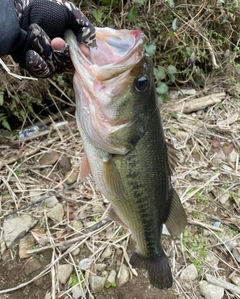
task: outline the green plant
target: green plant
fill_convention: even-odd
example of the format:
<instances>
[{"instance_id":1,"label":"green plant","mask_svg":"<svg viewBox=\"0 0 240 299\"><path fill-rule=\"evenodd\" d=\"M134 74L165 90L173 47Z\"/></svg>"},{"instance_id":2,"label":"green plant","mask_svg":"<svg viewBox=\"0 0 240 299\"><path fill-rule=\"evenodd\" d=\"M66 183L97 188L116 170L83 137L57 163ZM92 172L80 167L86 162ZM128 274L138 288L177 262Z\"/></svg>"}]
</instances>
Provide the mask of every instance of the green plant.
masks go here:
<instances>
[{"instance_id":1,"label":"green plant","mask_svg":"<svg viewBox=\"0 0 240 299\"><path fill-rule=\"evenodd\" d=\"M105 286L107 289L112 287L115 288L116 287L116 283L113 283L109 282L106 278Z\"/></svg>"},{"instance_id":2,"label":"green plant","mask_svg":"<svg viewBox=\"0 0 240 299\"><path fill-rule=\"evenodd\" d=\"M92 221L98 221L99 219L99 215L95 215L92 217Z\"/></svg>"},{"instance_id":3,"label":"green plant","mask_svg":"<svg viewBox=\"0 0 240 299\"><path fill-rule=\"evenodd\" d=\"M22 174L22 170L18 169L14 171L15 175L18 176Z\"/></svg>"},{"instance_id":4,"label":"green plant","mask_svg":"<svg viewBox=\"0 0 240 299\"><path fill-rule=\"evenodd\" d=\"M71 287L72 287L78 284L78 278L76 274L72 274L71 277Z\"/></svg>"},{"instance_id":5,"label":"green plant","mask_svg":"<svg viewBox=\"0 0 240 299\"><path fill-rule=\"evenodd\" d=\"M196 234L190 236L188 231L186 229L183 233L184 238L183 239L183 243L185 247L185 251L189 252L189 258L196 267L198 271L199 276L202 274L203 270L203 260L207 255L206 247L210 244L204 239L202 235Z\"/></svg>"},{"instance_id":6,"label":"green plant","mask_svg":"<svg viewBox=\"0 0 240 299\"><path fill-rule=\"evenodd\" d=\"M83 287L84 283L84 277L85 276L81 275L72 274L71 277L71 285L72 287L78 284L79 282L80 280L80 282Z\"/></svg>"}]
</instances>

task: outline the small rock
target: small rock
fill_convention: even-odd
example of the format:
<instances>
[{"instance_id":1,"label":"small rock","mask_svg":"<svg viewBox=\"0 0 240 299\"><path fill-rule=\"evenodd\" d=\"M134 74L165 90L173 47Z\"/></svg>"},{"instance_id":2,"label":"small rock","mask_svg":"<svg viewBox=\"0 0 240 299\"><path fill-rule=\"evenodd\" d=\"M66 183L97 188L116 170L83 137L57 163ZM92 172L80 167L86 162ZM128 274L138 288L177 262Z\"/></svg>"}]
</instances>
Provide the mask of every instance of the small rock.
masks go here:
<instances>
[{"instance_id":1,"label":"small rock","mask_svg":"<svg viewBox=\"0 0 240 299\"><path fill-rule=\"evenodd\" d=\"M82 259L79 263L79 265L80 269L85 270L85 271L91 268L92 263L93 265L94 260L90 258L86 258Z\"/></svg>"},{"instance_id":2,"label":"small rock","mask_svg":"<svg viewBox=\"0 0 240 299\"><path fill-rule=\"evenodd\" d=\"M224 294L224 288L217 286L211 284L206 281L200 281L199 284L201 294L207 299L219 299L223 298Z\"/></svg>"},{"instance_id":3,"label":"small rock","mask_svg":"<svg viewBox=\"0 0 240 299\"><path fill-rule=\"evenodd\" d=\"M80 248L78 247L71 252L71 253L73 256L77 256L80 252Z\"/></svg>"},{"instance_id":4,"label":"small rock","mask_svg":"<svg viewBox=\"0 0 240 299\"><path fill-rule=\"evenodd\" d=\"M73 172L71 171L69 172L67 172L65 176L65 180L66 184L71 185L75 183L77 181L78 177L78 173L74 171Z\"/></svg>"},{"instance_id":5,"label":"small rock","mask_svg":"<svg viewBox=\"0 0 240 299\"><path fill-rule=\"evenodd\" d=\"M60 283L65 284L66 284L71 275L73 271L73 266L69 264L60 264L58 267L58 275Z\"/></svg>"},{"instance_id":6,"label":"small rock","mask_svg":"<svg viewBox=\"0 0 240 299\"><path fill-rule=\"evenodd\" d=\"M28 260L24 266L24 272L26 276L28 276L34 272L41 269L42 267L41 263L35 258L32 258Z\"/></svg>"},{"instance_id":7,"label":"small rock","mask_svg":"<svg viewBox=\"0 0 240 299\"><path fill-rule=\"evenodd\" d=\"M59 203L53 207L47 214L47 215L50 219L55 220L58 222L61 222L63 220L64 214L64 209L62 204L60 203Z\"/></svg>"},{"instance_id":8,"label":"small rock","mask_svg":"<svg viewBox=\"0 0 240 299\"><path fill-rule=\"evenodd\" d=\"M115 270L111 270L109 275L107 281L108 282L111 284L115 284L116 282L116 271Z\"/></svg>"},{"instance_id":9,"label":"small rock","mask_svg":"<svg viewBox=\"0 0 240 299\"><path fill-rule=\"evenodd\" d=\"M70 158L66 156L63 156L59 161L57 167L58 165L58 169L63 173L61 174L65 174L70 171L71 171L71 165Z\"/></svg>"},{"instance_id":10,"label":"small rock","mask_svg":"<svg viewBox=\"0 0 240 299\"><path fill-rule=\"evenodd\" d=\"M3 224L4 238L5 241L8 248L10 247L17 241L21 238L33 227L34 227L37 222L37 220L31 216L29 215L22 215L20 216L6 219Z\"/></svg>"},{"instance_id":11,"label":"small rock","mask_svg":"<svg viewBox=\"0 0 240 299\"><path fill-rule=\"evenodd\" d=\"M120 270L120 274L118 279L117 281L117 285L120 287L124 285L128 282L130 278L130 274L128 268L125 264L123 264Z\"/></svg>"},{"instance_id":12,"label":"small rock","mask_svg":"<svg viewBox=\"0 0 240 299\"><path fill-rule=\"evenodd\" d=\"M220 204L225 205L229 199L230 197L230 196L229 192L225 192L225 190L221 188L214 188L212 191L215 197L218 197L218 200L222 203Z\"/></svg>"},{"instance_id":13,"label":"small rock","mask_svg":"<svg viewBox=\"0 0 240 299\"><path fill-rule=\"evenodd\" d=\"M200 174L199 171L195 170L191 171L190 170L189 175L190 175L192 179L199 181L202 181L203 179Z\"/></svg>"},{"instance_id":14,"label":"small rock","mask_svg":"<svg viewBox=\"0 0 240 299\"><path fill-rule=\"evenodd\" d=\"M49 152L43 155L39 161L39 164L42 166L51 165L55 164L58 160L60 156L60 153L53 151L51 152Z\"/></svg>"},{"instance_id":15,"label":"small rock","mask_svg":"<svg viewBox=\"0 0 240 299\"><path fill-rule=\"evenodd\" d=\"M110 257L112 253L111 247L109 246L103 251L102 256L102 258L105 259Z\"/></svg>"},{"instance_id":16,"label":"small rock","mask_svg":"<svg viewBox=\"0 0 240 299\"><path fill-rule=\"evenodd\" d=\"M176 136L177 139L182 140L188 140L190 136L188 135L190 134L184 131L178 130L175 136Z\"/></svg>"},{"instance_id":17,"label":"small rock","mask_svg":"<svg viewBox=\"0 0 240 299\"><path fill-rule=\"evenodd\" d=\"M22 259L30 257L30 254L27 254L26 251L31 250L35 244L35 240L33 236L29 234L20 239L19 246L19 255L20 259Z\"/></svg>"},{"instance_id":18,"label":"small rock","mask_svg":"<svg viewBox=\"0 0 240 299\"><path fill-rule=\"evenodd\" d=\"M230 194L227 192L225 193L219 197L219 200L222 205L225 205L229 199L230 198Z\"/></svg>"},{"instance_id":19,"label":"small rock","mask_svg":"<svg viewBox=\"0 0 240 299\"><path fill-rule=\"evenodd\" d=\"M98 271L102 271L106 269L107 265L103 263L99 264L96 264L96 270Z\"/></svg>"},{"instance_id":20,"label":"small rock","mask_svg":"<svg viewBox=\"0 0 240 299\"><path fill-rule=\"evenodd\" d=\"M74 286L71 292L72 292L72 297L75 299L77 299L81 297L84 297L84 294L82 290L79 285L75 285L77 286Z\"/></svg>"},{"instance_id":21,"label":"small rock","mask_svg":"<svg viewBox=\"0 0 240 299\"><path fill-rule=\"evenodd\" d=\"M205 260L209 265L216 269L218 269L218 263L219 261L217 257L211 252L209 252L206 257Z\"/></svg>"},{"instance_id":22,"label":"small rock","mask_svg":"<svg viewBox=\"0 0 240 299\"><path fill-rule=\"evenodd\" d=\"M101 292L104 287L105 283L105 277L96 276L92 275L89 280L90 283L90 287L93 293Z\"/></svg>"},{"instance_id":23,"label":"small rock","mask_svg":"<svg viewBox=\"0 0 240 299\"><path fill-rule=\"evenodd\" d=\"M240 264L240 247L235 247L232 252L234 257L235 257L235 258Z\"/></svg>"},{"instance_id":24,"label":"small rock","mask_svg":"<svg viewBox=\"0 0 240 299\"><path fill-rule=\"evenodd\" d=\"M38 287L43 287L44 283L44 281L43 277L40 278L34 281L34 285L36 285Z\"/></svg>"},{"instance_id":25,"label":"small rock","mask_svg":"<svg viewBox=\"0 0 240 299\"><path fill-rule=\"evenodd\" d=\"M233 239L235 240L231 240L228 242L226 242L226 245L230 251L231 251L238 246L238 244L237 240Z\"/></svg>"},{"instance_id":26,"label":"small rock","mask_svg":"<svg viewBox=\"0 0 240 299\"><path fill-rule=\"evenodd\" d=\"M101 214L105 211L105 207L104 209L103 205L98 204L96 205L92 208L92 212L96 214Z\"/></svg>"},{"instance_id":27,"label":"small rock","mask_svg":"<svg viewBox=\"0 0 240 299\"><path fill-rule=\"evenodd\" d=\"M72 227L77 231L81 230L83 227L83 225L81 221L76 221L78 220L74 221L73 222Z\"/></svg>"},{"instance_id":28,"label":"small rock","mask_svg":"<svg viewBox=\"0 0 240 299\"><path fill-rule=\"evenodd\" d=\"M239 155L237 151L234 149L233 149L231 153L227 156L227 160L232 163L235 163L237 160Z\"/></svg>"},{"instance_id":29,"label":"small rock","mask_svg":"<svg viewBox=\"0 0 240 299\"><path fill-rule=\"evenodd\" d=\"M198 274L197 268L192 264L191 264L182 271L180 277L182 279L195 281L194 280L197 278Z\"/></svg>"},{"instance_id":30,"label":"small rock","mask_svg":"<svg viewBox=\"0 0 240 299\"><path fill-rule=\"evenodd\" d=\"M44 201L47 207L51 208L57 205L59 202L55 195L52 196L48 198Z\"/></svg>"},{"instance_id":31,"label":"small rock","mask_svg":"<svg viewBox=\"0 0 240 299\"><path fill-rule=\"evenodd\" d=\"M29 194L30 202L35 202L41 198L43 193L41 192L43 191L32 190L28 192L30 193Z\"/></svg>"},{"instance_id":32,"label":"small rock","mask_svg":"<svg viewBox=\"0 0 240 299\"><path fill-rule=\"evenodd\" d=\"M221 165L223 162L224 161L226 160L226 156L221 148L220 148L218 152L216 153L214 153L214 155L212 159L212 162L216 165Z\"/></svg>"}]
</instances>

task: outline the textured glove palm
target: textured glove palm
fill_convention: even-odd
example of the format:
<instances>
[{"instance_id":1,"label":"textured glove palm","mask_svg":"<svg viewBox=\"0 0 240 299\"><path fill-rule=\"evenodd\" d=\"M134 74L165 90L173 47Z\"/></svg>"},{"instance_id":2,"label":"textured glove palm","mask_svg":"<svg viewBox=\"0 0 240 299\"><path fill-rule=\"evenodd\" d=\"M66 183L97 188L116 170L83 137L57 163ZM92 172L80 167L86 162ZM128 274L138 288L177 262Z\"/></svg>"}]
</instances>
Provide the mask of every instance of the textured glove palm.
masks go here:
<instances>
[{"instance_id":1,"label":"textured glove palm","mask_svg":"<svg viewBox=\"0 0 240 299\"><path fill-rule=\"evenodd\" d=\"M80 10L78 9L70 2L62 0L15 0L15 5L21 29L27 32L27 41L25 46L10 53L15 61L19 63L21 67L25 68L34 76L44 78L49 76L53 73L67 71L73 69L67 45L63 51L53 51L51 47L51 40L56 37L63 37L66 30L71 29L76 36L78 41L87 45L88 46L96 46L95 41L95 30L93 26Z\"/></svg>"}]
</instances>

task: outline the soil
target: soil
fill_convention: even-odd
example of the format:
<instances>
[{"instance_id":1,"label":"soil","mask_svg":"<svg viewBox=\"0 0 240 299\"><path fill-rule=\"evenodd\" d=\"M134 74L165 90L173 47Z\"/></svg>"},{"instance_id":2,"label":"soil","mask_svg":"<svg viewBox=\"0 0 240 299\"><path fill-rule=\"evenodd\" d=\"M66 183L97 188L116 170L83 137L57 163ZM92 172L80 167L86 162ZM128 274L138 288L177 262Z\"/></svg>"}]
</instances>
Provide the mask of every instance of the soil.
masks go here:
<instances>
[{"instance_id":1,"label":"soil","mask_svg":"<svg viewBox=\"0 0 240 299\"><path fill-rule=\"evenodd\" d=\"M234 97L226 96L220 108L216 105L192 114L179 113L179 119L172 118L166 104L161 107L166 139L178 149L181 163L172 177L173 184L182 201L188 216L188 224L182 235L174 240L164 235L162 242L173 273L174 283L170 290L162 291L150 286L146 272L137 269L138 276L134 276L133 271L130 267L131 279L122 287L114 286L104 289L99 293L92 294L88 286L89 276L91 271L100 276L107 277L111 269L115 269L117 274L122 263L127 265L134 248L129 231L113 222L100 222L106 218L109 203L101 194L90 175L83 183L70 187L65 183L70 174L64 168L64 163L56 162L49 166L40 164L41 158L47 153L56 151L59 157L69 158L71 168L70 172L77 174L74 179L78 180L79 168L84 152L79 133L72 118L60 119L56 121L68 120L68 125L55 130L46 130L48 138L41 134L25 140L19 141L16 136L8 140L0 140L0 162L4 161L4 165L0 167L0 216L12 217L9 213L22 209L18 213L28 213L38 219L38 224L28 233L34 235L36 244L30 257L22 260L18 255L18 240L14 248L6 249L4 245L2 226L4 219L0 219L1 224L0 243L0 299L64 298L73 298L71 294L72 278L64 285L60 284L57 275L51 265L52 259L58 257L60 262L74 264L74 274L82 279L81 284L85 292L84 299L123 299L148 299L201 298L198 281L205 280L205 272L230 282L232 274L240 278L239 263L233 253L233 248L240 247L239 168L235 153L239 153L239 126L237 119L223 130L216 125L217 120L224 120L240 110L240 102ZM44 201L47 195L54 193L64 209L63 219L59 222L51 220L47 215L51 208L47 207ZM193 282L182 278L181 273L186 267L194 264L199 274ZM87 274L79 269L79 260L90 257L94 259L94 264ZM31 203L30 192L40 189L42 201L35 205ZM43 277L31 283L21 286L35 277L44 270L47 265L50 269ZM95 269L95 264L106 263L106 270L98 272ZM102 258L102 254L109 245L111 249L111 255L107 258ZM75 221L82 227L76 238ZM236 296L225 290L224 299ZM230 151L214 160L221 150L228 151L230 147ZM221 202L223 193L230 195L225 202ZM37 264L40 268L28 275ZM211 253L217 261L207 259ZM74 249L79 249L81 253L74 255ZM7 290L16 287L20 287L14 291ZM94 229L87 227L95 223ZM211 90L212 93L220 91ZM200 95L206 95L206 91Z\"/></svg>"},{"instance_id":2,"label":"soil","mask_svg":"<svg viewBox=\"0 0 240 299\"><path fill-rule=\"evenodd\" d=\"M3 259L0 265L0 290L5 289L13 288L32 279L37 275L44 269L46 265L50 263L52 254L51 250L47 250L42 254L37 257L32 257L28 259L19 259L18 255L16 254L16 250L9 250L3 257ZM43 299L51 288L51 278L49 274L46 274L45 276L26 286L15 291L7 293L7 297L0 295L1 299L5 298L14 299L18 298L25 299ZM32 272L36 264L36 263L42 266L37 270ZM13 254L13 256L10 255Z\"/></svg>"}]
</instances>

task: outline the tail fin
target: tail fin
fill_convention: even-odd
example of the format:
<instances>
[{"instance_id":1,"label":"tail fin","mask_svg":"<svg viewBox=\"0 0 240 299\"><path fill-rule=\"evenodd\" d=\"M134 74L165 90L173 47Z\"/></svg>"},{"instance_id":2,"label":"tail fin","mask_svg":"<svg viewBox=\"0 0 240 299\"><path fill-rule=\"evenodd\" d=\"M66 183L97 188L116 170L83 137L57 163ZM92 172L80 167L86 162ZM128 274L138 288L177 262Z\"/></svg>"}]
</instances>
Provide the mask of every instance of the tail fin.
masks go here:
<instances>
[{"instance_id":1,"label":"tail fin","mask_svg":"<svg viewBox=\"0 0 240 299\"><path fill-rule=\"evenodd\" d=\"M140 268L144 268L148 271L150 283L155 287L159 288L160 289L166 289L171 287L172 285L172 275L170 267L166 256L164 252L162 252L161 256L158 256L150 258L146 258L140 255L136 252L134 252L131 257L130 260L131 265L134 267Z\"/></svg>"}]
</instances>

